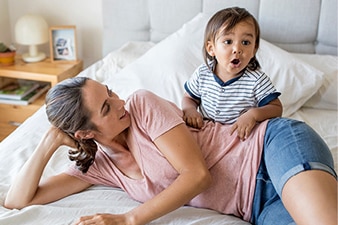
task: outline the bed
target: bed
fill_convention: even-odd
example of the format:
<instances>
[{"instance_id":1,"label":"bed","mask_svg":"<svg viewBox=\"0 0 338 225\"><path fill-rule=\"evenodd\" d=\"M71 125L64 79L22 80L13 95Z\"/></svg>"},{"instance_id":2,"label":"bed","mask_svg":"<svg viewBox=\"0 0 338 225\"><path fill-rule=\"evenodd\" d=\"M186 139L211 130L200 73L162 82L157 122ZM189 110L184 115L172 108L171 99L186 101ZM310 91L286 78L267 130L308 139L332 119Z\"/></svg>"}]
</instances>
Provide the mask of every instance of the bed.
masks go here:
<instances>
[{"instance_id":1,"label":"bed","mask_svg":"<svg viewBox=\"0 0 338 225\"><path fill-rule=\"evenodd\" d=\"M286 0L282 1L276 0L169 0L102 0L103 22L103 46L102 50L104 57L83 71L77 76L87 76L106 84L124 98L137 89L148 89L163 97L180 105L180 100L183 94L183 84L193 71L202 61L201 47L204 27L209 17L219 9L235 5L247 8L259 21L261 28L261 44L257 57L263 69L270 77L278 90L282 92L281 99L284 107L283 116L305 121L321 135L330 148L335 160L335 170L338 171L338 165L337 78L338 67L337 46L337 0L304 0L300 1ZM10 210L2 207L6 193L14 176L30 155L49 126L43 106L34 115L29 118L0 144L0 225L43 224L70 224L80 216L97 213L121 213L141 204L129 198L121 189L100 186L94 186L85 191L46 205L33 205L20 210ZM183 206L171 213L150 223L175 225L200 224L244 225L249 223L230 215L223 215L211 210ZM52 158L45 170L42 179L62 171L70 165L67 155L67 147L61 147Z\"/></svg>"}]
</instances>

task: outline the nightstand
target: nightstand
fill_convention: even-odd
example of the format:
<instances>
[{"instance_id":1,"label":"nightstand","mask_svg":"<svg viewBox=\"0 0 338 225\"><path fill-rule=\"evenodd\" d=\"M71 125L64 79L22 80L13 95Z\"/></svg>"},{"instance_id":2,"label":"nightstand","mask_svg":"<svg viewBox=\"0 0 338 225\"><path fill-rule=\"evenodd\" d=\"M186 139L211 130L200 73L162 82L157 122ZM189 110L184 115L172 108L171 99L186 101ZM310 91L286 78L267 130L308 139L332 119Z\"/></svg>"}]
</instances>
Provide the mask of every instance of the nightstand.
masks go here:
<instances>
[{"instance_id":1,"label":"nightstand","mask_svg":"<svg viewBox=\"0 0 338 225\"><path fill-rule=\"evenodd\" d=\"M8 78L31 80L49 82L53 86L64 79L69 78L75 76L82 71L83 67L83 63L81 60L68 62L64 63L52 63L49 58L41 62L31 63L25 63L19 56L16 60L14 65L10 66L6 66L0 67L0 84L5 83ZM26 119L30 116L35 112L44 104L45 94L39 98L32 103L26 106L20 105L4 104L0 104L0 142L13 131Z\"/></svg>"}]
</instances>

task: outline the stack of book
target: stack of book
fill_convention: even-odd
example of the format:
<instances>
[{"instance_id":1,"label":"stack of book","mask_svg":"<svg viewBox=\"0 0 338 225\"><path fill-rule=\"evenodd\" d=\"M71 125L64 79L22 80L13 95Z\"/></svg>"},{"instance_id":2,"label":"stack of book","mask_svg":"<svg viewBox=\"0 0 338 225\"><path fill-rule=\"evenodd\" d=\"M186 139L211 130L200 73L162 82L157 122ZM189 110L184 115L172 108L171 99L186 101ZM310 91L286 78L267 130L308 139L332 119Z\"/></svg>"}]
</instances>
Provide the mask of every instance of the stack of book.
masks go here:
<instances>
[{"instance_id":1,"label":"stack of book","mask_svg":"<svg viewBox=\"0 0 338 225\"><path fill-rule=\"evenodd\" d=\"M50 84L46 82L31 81L23 80L17 80L7 84L0 88L0 103L10 104L21 105L27 105L31 103L38 98L45 92L50 88Z\"/></svg>"}]
</instances>

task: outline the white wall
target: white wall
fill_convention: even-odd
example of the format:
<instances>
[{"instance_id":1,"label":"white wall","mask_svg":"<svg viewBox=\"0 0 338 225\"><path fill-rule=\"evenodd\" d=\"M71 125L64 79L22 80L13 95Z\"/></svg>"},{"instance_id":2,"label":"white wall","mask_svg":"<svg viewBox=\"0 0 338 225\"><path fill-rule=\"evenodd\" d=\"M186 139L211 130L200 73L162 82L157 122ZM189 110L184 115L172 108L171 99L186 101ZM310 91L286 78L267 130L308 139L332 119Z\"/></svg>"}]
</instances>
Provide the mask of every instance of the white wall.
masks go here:
<instances>
[{"instance_id":1,"label":"white wall","mask_svg":"<svg viewBox=\"0 0 338 225\"><path fill-rule=\"evenodd\" d=\"M102 47L102 30L101 1L95 0L60 0L56 1L44 0L0 0L0 21L4 21L6 24L6 18L1 11L3 7L1 6L8 4L9 24L12 42L15 43L14 30L15 24L19 17L28 13L35 13L44 17L49 26L70 25L76 25L78 55L84 62L84 67L86 67L103 57L101 51ZM39 50L43 50L49 56L49 44L45 44L40 46L39 45ZM18 46L18 52L20 53L28 51L26 46ZM0 39L4 36L0 33Z\"/></svg>"},{"instance_id":2,"label":"white wall","mask_svg":"<svg viewBox=\"0 0 338 225\"><path fill-rule=\"evenodd\" d=\"M11 44L12 40L11 42L10 24L8 10L8 0L0 0L0 42L4 42L7 45Z\"/></svg>"}]
</instances>

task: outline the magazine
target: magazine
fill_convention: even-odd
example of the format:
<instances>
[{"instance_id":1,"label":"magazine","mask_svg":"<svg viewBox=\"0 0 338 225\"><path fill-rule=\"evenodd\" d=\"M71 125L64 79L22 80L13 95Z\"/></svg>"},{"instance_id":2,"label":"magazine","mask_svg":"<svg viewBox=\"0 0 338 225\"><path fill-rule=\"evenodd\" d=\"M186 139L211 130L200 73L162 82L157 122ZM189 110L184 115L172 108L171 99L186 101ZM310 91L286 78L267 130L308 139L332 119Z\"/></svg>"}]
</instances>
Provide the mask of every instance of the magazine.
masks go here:
<instances>
[{"instance_id":1,"label":"magazine","mask_svg":"<svg viewBox=\"0 0 338 225\"><path fill-rule=\"evenodd\" d=\"M41 96L44 93L50 88L50 84L48 83L38 83L38 88L34 90L27 95L21 99L19 100L4 98L0 98L0 103L8 104L21 105L27 105L31 103Z\"/></svg>"},{"instance_id":2,"label":"magazine","mask_svg":"<svg viewBox=\"0 0 338 225\"><path fill-rule=\"evenodd\" d=\"M39 83L40 82L23 81L19 81L17 82L12 82L6 85L0 89L0 98L3 99L7 99L20 100L35 90L40 86Z\"/></svg>"}]
</instances>

